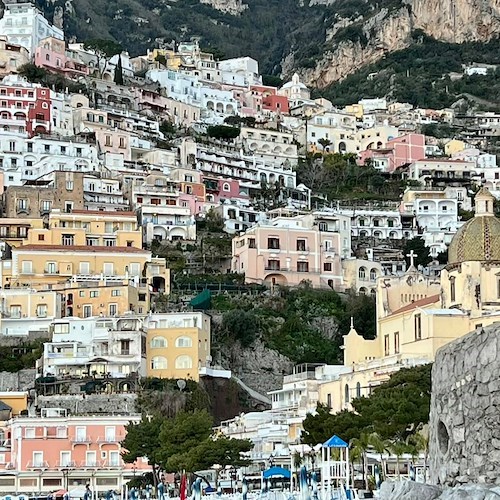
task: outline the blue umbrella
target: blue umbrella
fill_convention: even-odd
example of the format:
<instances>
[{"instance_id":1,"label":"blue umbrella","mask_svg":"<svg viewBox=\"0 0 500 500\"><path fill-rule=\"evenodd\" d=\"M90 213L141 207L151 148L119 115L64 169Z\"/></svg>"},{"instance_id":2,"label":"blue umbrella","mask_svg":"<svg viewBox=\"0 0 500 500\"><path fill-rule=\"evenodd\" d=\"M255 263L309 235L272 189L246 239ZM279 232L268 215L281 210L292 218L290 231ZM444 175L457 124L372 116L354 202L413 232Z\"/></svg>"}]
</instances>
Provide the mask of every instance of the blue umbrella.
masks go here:
<instances>
[{"instance_id":1,"label":"blue umbrella","mask_svg":"<svg viewBox=\"0 0 500 500\"><path fill-rule=\"evenodd\" d=\"M247 480L248 479L244 478L242 480L242 500L247 500L248 492L248 485Z\"/></svg>"},{"instance_id":2,"label":"blue umbrella","mask_svg":"<svg viewBox=\"0 0 500 500\"><path fill-rule=\"evenodd\" d=\"M375 465L374 468L374 476L376 489L379 489L382 481L381 480L380 470L378 465Z\"/></svg>"},{"instance_id":3,"label":"blue umbrella","mask_svg":"<svg viewBox=\"0 0 500 500\"><path fill-rule=\"evenodd\" d=\"M197 478L195 481L193 488L193 500L201 500L201 478Z\"/></svg>"},{"instance_id":4,"label":"blue umbrella","mask_svg":"<svg viewBox=\"0 0 500 500\"><path fill-rule=\"evenodd\" d=\"M416 472L415 468L413 464L410 464L410 479L413 481L417 480L416 479Z\"/></svg>"},{"instance_id":5,"label":"blue umbrella","mask_svg":"<svg viewBox=\"0 0 500 500\"><path fill-rule=\"evenodd\" d=\"M313 471L311 475L312 489L312 499L314 500L318 500L318 475L317 473Z\"/></svg>"},{"instance_id":6,"label":"blue umbrella","mask_svg":"<svg viewBox=\"0 0 500 500\"><path fill-rule=\"evenodd\" d=\"M299 476L299 480L301 495L301 499L304 500L310 500L310 495L308 483L307 478L307 471L305 466L302 466L300 470Z\"/></svg>"}]
</instances>

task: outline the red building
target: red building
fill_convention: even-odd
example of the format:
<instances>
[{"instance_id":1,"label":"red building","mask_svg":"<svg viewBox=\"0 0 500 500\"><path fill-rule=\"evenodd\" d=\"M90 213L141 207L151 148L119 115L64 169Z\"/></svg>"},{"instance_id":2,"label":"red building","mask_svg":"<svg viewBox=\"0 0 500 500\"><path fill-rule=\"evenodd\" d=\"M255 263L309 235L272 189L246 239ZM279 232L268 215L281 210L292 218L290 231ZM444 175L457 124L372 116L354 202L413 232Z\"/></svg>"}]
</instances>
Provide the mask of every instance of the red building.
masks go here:
<instances>
[{"instance_id":1,"label":"red building","mask_svg":"<svg viewBox=\"0 0 500 500\"><path fill-rule=\"evenodd\" d=\"M6 85L0 85L0 130L7 132L24 135L26 134L30 137L41 133L46 134L50 133L51 127L51 105L50 90L47 88L34 86L20 81L18 84Z\"/></svg>"}]
</instances>

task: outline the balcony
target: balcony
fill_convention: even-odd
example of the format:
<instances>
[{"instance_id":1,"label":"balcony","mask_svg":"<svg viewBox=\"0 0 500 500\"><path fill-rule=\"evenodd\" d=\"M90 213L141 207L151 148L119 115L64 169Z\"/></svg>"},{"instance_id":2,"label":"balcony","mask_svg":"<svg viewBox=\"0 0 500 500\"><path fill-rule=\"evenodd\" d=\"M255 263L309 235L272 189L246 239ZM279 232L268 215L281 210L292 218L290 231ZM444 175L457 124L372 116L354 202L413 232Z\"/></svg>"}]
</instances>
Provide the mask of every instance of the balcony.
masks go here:
<instances>
[{"instance_id":1,"label":"balcony","mask_svg":"<svg viewBox=\"0 0 500 500\"><path fill-rule=\"evenodd\" d=\"M117 436L110 436L98 437L97 442L99 444L105 444L107 443L112 444L121 442L125 437L124 435L119 435Z\"/></svg>"},{"instance_id":2,"label":"balcony","mask_svg":"<svg viewBox=\"0 0 500 500\"><path fill-rule=\"evenodd\" d=\"M56 467L60 469L68 468L68 469L77 467L76 462L72 461L68 461L70 462L58 462L56 463Z\"/></svg>"},{"instance_id":3,"label":"balcony","mask_svg":"<svg viewBox=\"0 0 500 500\"><path fill-rule=\"evenodd\" d=\"M34 470L35 469L47 469L49 466L48 462L44 461L36 461L32 462L28 462L27 468L30 469Z\"/></svg>"},{"instance_id":4,"label":"balcony","mask_svg":"<svg viewBox=\"0 0 500 500\"><path fill-rule=\"evenodd\" d=\"M71 442L74 444L72 445L81 444L90 444L92 441L90 437L88 436L74 436L72 437L71 438Z\"/></svg>"}]
</instances>

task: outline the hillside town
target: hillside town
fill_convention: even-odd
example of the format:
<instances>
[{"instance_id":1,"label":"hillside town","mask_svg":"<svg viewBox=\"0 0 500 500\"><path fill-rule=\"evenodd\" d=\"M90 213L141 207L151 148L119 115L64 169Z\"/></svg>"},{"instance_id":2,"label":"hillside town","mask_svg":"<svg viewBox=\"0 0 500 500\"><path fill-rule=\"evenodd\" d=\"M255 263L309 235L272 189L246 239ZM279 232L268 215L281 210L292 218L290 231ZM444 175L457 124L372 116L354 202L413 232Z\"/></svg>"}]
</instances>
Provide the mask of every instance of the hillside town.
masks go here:
<instances>
[{"instance_id":1,"label":"hillside town","mask_svg":"<svg viewBox=\"0 0 500 500\"><path fill-rule=\"evenodd\" d=\"M171 381L177 399L193 393L191 383L235 383L252 405L213 421L214 435L251 442L244 467L218 466L211 471L226 489L241 489L248 479L260 484L264 472L276 469L281 480L298 481L298 461L313 469L322 453L305 440L304 421L323 407L331 414L357 410L352 401L368 397L401 369L423 367L434 361L438 349L471 332L500 322L500 220L496 218L500 185L496 151L500 128L500 112L464 109L461 103L445 109L421 109L385 98L364 98L341 109L308 88L297 73L275 87L259 73L259 62L249 57L219 60L194 38L133 57L111 40L66 41L63 30L52 25L32 3L22 0L4 0L5 10L0 22L0 344L21 358L39 342L40 354L29 366L0 373L0 497L39 498L131 498L135 479L151 471L151 456L133 456L123 443L131 424L140 425L142 417L138 401L150 381ZM270 390L262 390L260 372L242 380L220 351L214 301L260 295L270 302L288 289L316 290L375 301L374 336L370 339L353 314L348 330L339 332L343 361L307 361L276 375L281 382ZM412 470L399 467L400 454L385 474L427 477L426 463L417 460ZM155 487L177 496L179 477L165 469ZM480 64L462 68L465 74L483 74L488 68ZM321 482L330 474L321 462ZM337 479L349 480L349 467Z\"/></svg>"}]
</instances>

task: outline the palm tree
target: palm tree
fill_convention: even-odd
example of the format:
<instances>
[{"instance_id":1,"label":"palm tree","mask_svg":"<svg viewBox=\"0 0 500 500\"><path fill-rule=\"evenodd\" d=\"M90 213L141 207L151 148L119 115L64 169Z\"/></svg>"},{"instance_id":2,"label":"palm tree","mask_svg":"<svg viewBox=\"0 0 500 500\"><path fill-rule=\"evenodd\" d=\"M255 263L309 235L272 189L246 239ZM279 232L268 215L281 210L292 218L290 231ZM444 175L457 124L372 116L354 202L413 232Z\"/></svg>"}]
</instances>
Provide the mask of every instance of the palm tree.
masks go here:
<instances>
[{"instance_id":1,"label":"palm tree","mask_svg":"<svg viewBox=\"0 0 500 500\"><path fill-rule=\"evenodd\" d=\"M427 466L429 450L429 443L428 428L426 425L424 428L414 434L410 436L408 440L415 449L417 453L424 452L424 473L423 475L424 479L424 483L426 483L427 475Z\"/></svg>"},{"instance_id":2,"label":"palm tree","mask_svg":"<svg viewBox=\"0 0 500 500\"><path fill-rule=\"evenodd\" d=\"M352 438L351 443L352 452L356 453L359 457L361 459L363 480L365 485L365 489L368 489L368 482L367 459L367 451L370 445L369 440L369 433L361 433L359 438Z\"/></svg>"},{"instance_id":3,"label":"palm tree","mask_svg":"<svg viewBox=\"0 0 500 500\"><path fill-rule=\"evenodd\" d=\"M397 477L400 479L400 459L404 453L408 452L409 450L408 445L403 441L394 441L390 443L389 449L392 454L396 456Z\"/></svg>"},{"instance_id":4,"label":"palm tree","mask_svg":"<svg viewBox=\"0 0 500 500\"><path fill-rule=\"evenodd\" d=\"M381 438L380 435L374 432L369 435L369 442L370 446L374 449L374 451L380 455L380 472L381 480L383 481L385 477L386 468L385 467L385 463L383 458L383 454L388 450L390 446L390 442Z\"/></svg>"}]
</instances>

